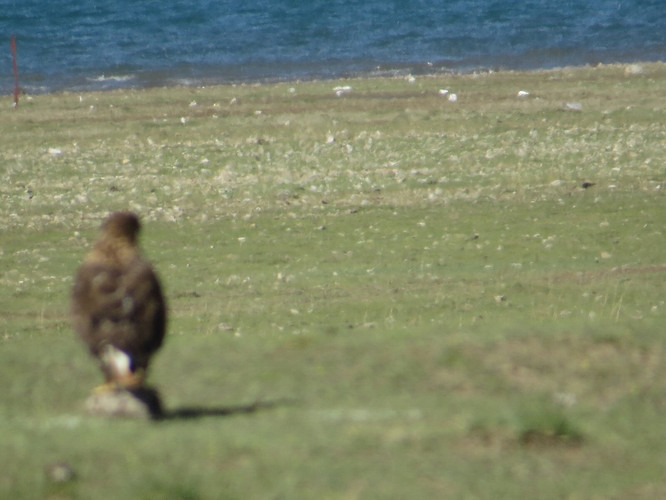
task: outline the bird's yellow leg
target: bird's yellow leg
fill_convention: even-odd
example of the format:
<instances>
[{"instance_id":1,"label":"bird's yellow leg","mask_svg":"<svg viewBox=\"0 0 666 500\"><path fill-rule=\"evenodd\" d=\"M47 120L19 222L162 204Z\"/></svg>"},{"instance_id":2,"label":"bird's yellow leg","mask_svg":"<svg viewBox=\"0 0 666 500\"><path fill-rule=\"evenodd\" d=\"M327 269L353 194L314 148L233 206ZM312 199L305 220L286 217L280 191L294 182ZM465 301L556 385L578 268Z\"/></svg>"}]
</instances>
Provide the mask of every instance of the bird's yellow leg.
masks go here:
<instances>
[{"instance_id":1,"label":"bird's yellow leg","mask_svg":"<svg viewBox=\"0 0 666 500\"><path fill-rule=\"evenodd\" d=\"M94 394L105 394L111 392L123 390L130 390L137 389L143 386L146 374L144 369L140 369L135 372L126 374L118 378L109 380L103 384L98 386L93 390Z\"/></svg>"},{"instance_id":2,"label":"bird's yellow leg","mask_svg":"<svg viewBox=\"0 0 666 500\"><path fill-rule=\"evenodd\" d=\"M116 391L121 388L116 381L111 380L94 388L93 393L99 395L105 394Z\"/></svg>"},{"instance_id":3,"label":"bird's yellow leg","mask_svg":"<svg viewBox=\"0 0 666 500\"><path fill-rule=\"evenodd\" d=\"M145 378L145 369L139 369L135 372L131 372L121 377L117 382L120 387L128 390L137 389L143 386Z\"/></svg>"}]
</instances>

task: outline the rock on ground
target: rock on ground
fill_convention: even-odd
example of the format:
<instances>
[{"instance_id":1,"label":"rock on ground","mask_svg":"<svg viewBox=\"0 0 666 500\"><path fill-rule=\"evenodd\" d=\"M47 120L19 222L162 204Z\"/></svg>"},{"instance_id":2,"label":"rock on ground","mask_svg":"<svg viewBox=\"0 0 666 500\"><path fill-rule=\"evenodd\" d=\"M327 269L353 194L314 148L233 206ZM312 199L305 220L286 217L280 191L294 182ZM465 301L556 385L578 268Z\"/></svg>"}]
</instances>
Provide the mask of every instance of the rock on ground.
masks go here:
<instances>
[{"instance_id":1,"label":"rock on ground","mask_svg":"<svg viewBox=\"0 0 666 500\"><path fill-rule=\"evenodd\" d=\"M92 395L85 401L85 410L90 415L117 418L144 419L159 419L163 414L161 401L158 393L155 389L147 388L132 390L123 390L121 389Z\"/></svg>"}]
</instances>

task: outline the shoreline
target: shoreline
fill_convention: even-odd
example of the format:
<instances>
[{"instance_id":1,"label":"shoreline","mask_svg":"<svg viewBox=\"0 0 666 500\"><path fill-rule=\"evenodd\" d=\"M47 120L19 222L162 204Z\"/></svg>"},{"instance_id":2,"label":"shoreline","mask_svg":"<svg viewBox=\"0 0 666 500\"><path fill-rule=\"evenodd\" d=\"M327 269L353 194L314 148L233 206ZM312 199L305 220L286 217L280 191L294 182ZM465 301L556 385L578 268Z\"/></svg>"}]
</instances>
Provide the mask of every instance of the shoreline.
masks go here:
<instances>
[{"instance_id":1,"label":"shoreline","mask_svg":"<svg viewBox=\"0 0 666 500\"><path fill-rule=\"evenodd\" d=\"M428 71L427 63L417 71L409 71L413 66L404 70L399 68L337 75L329 77L323 76L316 76L302 78L278 77L233 80L197 78L182 78L174 79L173 83L164 83L136 85L124 85L124 83L134 80L137 75L100 75L95 78L88 78L90 82L109 82L109 88L80 88L74 87L42 92L31 92L24 87L19 79L20 96L30 97L51 95L86 94L131 91L142 91L189 88L194 89L202 89L220 87L244 87L346 81L417 78L429 79L436 78L445 78L476 77L480 75L513 75L522 74L529 75L604 69L623 69L634 74L639 74L643 71L635 68L657 67L666 65L666 61L636 61L628 63L621 62L573 65L549 68L525 69L496 69L485 67L467 70L443 69L439 71ZM13 91L1 95L13 97Z\"/></svg>"}]
</instances>

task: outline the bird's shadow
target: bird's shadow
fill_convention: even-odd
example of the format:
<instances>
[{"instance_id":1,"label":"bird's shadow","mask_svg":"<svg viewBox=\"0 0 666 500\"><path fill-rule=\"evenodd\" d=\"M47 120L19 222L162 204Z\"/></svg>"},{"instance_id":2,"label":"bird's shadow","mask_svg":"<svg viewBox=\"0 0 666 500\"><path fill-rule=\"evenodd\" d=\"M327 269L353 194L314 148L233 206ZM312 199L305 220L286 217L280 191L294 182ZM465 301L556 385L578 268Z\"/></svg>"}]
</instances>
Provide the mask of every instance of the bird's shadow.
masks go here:
<instances>
[{"instance_id":1,"label":"bird's shadow","mask_svg":"<svg viewBox=\"0 0 666 500\"><path fill-rule=\"evenodd\" d=\"M294 402L285 399L268 401L266 400L259 400L249 404L230 406L209 407L199 406L183 407L170 410L165 409L158 391L152 388L143 388L130 391L134 397L142 402L148 411L152 420L157 421L168 421L191 420L208 417L225 417L246 414L253 414L258 412L293 403Z\"/></svg>"},{"instance_id":2,"label":"bird's shadow","mask_svg":"<svg viewBox=\"0 0 666 500\"><path fill-rule=\"evenodd\" d=\"M159 421L168 421L191 420L207 417L224 417L247 414L252 414L286 404L286 401L258 401L245 405L210 407L200 407L198 406L177 408L172 410L163 410L157 414L153 414L153 419Z\"/></svg>"}]
</instances>

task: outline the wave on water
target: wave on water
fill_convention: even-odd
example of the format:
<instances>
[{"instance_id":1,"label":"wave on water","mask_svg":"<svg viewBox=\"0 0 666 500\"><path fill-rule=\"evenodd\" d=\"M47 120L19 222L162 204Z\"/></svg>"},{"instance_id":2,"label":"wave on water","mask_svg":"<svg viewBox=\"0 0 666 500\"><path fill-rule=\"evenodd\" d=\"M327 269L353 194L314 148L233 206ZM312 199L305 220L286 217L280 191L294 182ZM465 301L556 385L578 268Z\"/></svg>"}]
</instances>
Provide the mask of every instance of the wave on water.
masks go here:
<instances>
[{"instance_id":1,"label":"wave on water","mask_svg":"<svg viewBox=\"0 0 666 500\"><path fill-rule=\"evenodd\" d=\"M111 75L107 76L103 74L95 77L90 77L86 78L87 81L100 83L109 82L128 82L133 80L137 77L134 75Z\"/></svg>"}]
</instances>

